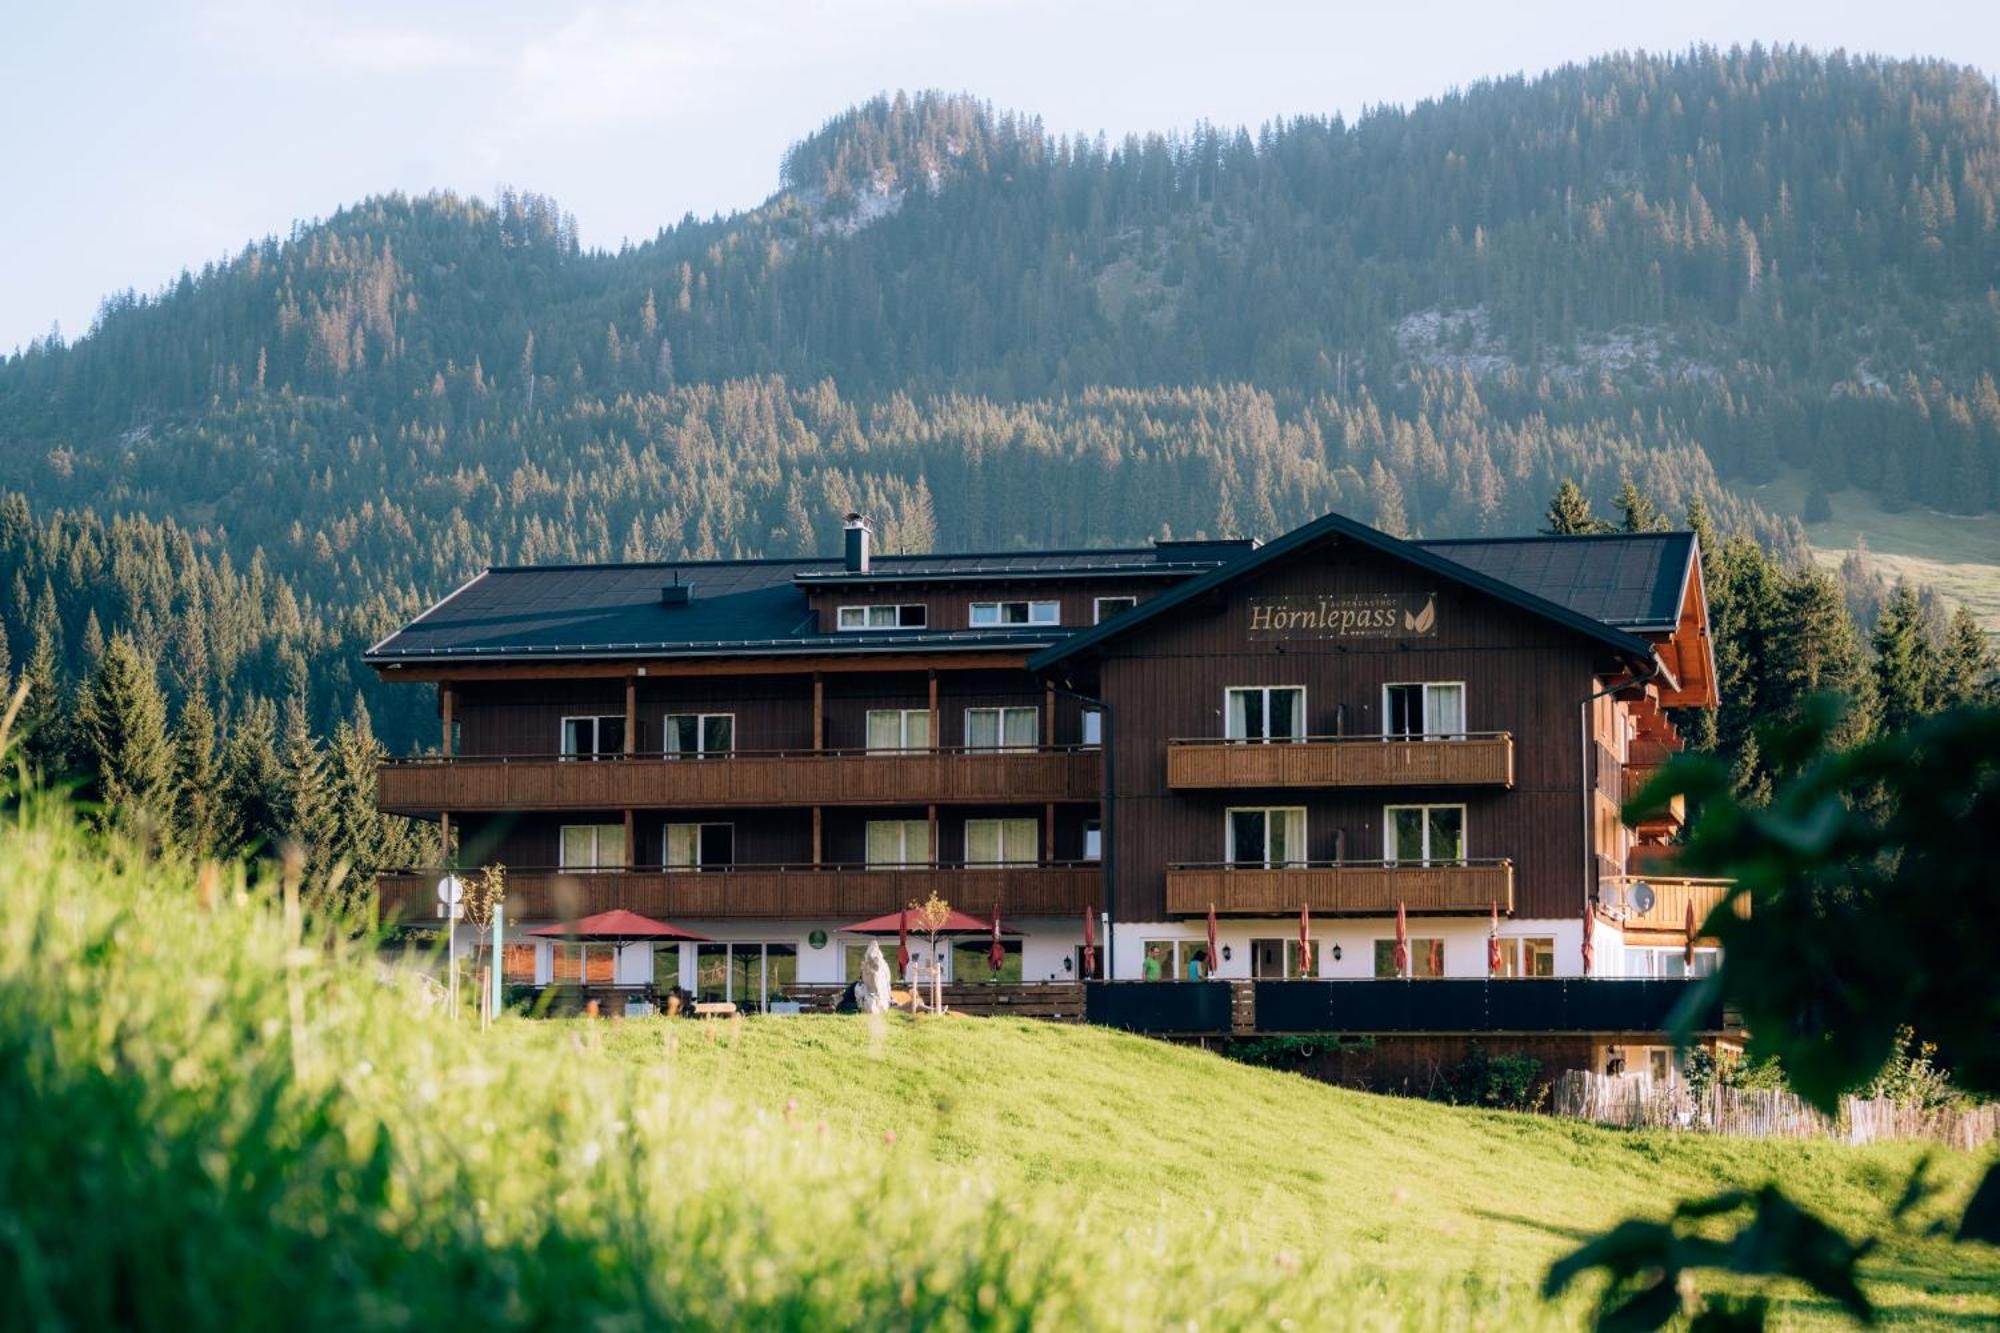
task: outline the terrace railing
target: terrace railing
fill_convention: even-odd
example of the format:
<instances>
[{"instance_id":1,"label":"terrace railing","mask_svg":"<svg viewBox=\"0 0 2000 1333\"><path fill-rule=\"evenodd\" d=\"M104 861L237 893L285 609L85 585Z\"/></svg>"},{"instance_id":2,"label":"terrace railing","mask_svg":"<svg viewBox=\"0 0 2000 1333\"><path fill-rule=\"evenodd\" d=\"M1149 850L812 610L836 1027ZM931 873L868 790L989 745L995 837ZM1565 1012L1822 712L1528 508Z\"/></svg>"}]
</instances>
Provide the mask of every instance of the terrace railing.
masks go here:
<instances>
[{"instance_id":1,"label":"terrace railing","mask_svg":"<svg viewBox=\"0 0 2000 1333\"><path fill-rule=\"evenodd\" d=\"M1176 864L1167 872L1167 911L1173 915L1203 915L1212 903L1219 914L1295 915L1303 906L1321 915L1393 914L1400 903L1415 914L1511 912L1513 907L1513 866L1509 859L1422 863L1371 861L1300 862L1268 867L1221 864Z\"/></svg>"},{"instance_id":2,"label":"terrace railing","mask_svg":"<svg viewBox=\"0 0 2000 1333\"><path fill-rule=\"evenodd\" d=\"M1399 736L1310 736L1287 740L1251 741L1208 738L1174 738L1167 743L1168 786L1177 789L1305 787L1513 786L1513 738L1507 731Z\"/></svg>"}]
</instances>

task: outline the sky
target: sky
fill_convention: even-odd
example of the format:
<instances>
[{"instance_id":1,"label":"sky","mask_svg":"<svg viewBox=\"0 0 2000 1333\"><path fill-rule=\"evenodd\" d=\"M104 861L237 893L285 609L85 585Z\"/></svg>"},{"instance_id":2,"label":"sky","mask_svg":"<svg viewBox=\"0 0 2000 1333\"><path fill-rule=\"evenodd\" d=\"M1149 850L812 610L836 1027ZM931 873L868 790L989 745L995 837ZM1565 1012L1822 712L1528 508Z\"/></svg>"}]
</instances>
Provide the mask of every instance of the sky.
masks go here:
<instances>
[{"instance_id":1,"label":"sky","mask_svg":"<svg viewBox=\"0 0 2000 1333\"><path fill-rule=\"evenodd\" d=\"M85 332L106 293L159 290L180 273L376 193L446 189L489 197L502 184L553 194L576 218L586 247L642 240L681 217L750 208L774 191L783 150L846 107L884 90L942 88L1041 116L1051 132L1109 133L1241 124L1420 100L1492 76L1535 72L1609 51L1775 42L1947 59L2000 73L2000 5L1987 0L1684 0L1291 2L1147 0L598 0L316 0L0 0L0 353L59 328L71 341Z\"/></svg>"}]
</instances>

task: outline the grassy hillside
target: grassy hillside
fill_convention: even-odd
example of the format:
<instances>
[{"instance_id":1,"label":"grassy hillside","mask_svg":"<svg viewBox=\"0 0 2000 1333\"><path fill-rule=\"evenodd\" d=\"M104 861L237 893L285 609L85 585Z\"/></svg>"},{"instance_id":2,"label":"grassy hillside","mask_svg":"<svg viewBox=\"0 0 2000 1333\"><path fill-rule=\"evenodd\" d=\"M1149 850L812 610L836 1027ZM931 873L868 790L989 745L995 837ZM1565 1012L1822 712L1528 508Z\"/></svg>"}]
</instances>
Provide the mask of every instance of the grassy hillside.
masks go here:
<instances>
[{"instance_id":1,"label":"grassy hillside","mask_svg":"<svg viewBox=\"0 0 2000 1333\"><path fill-rule=\"evenodd\" d=\"M508 1022L486 1035L442 1019L421 982L293 915L281 888L153 860L127 844L93 845L56 801L36 795L0 815L0 1284L31 1326L262 1327L281 1309L289 1327L1160 1327L1165 1326L1574 1327L1584 1304L1544 1307L1532 1293L1541 1265L1577 1233L1675 1193L1776 1176L1848 1227L1866 1224L1915 1161L1914 1151L1670 1140L1366 1097L1099 1030L981 1021L764 1020L735 1026ZM2000 1312L2000 1275L1931 1240L1887 1248L1871 1270L1876 1295L1893 1315L1971 1322ZM1975 1164L1944 1158L1936 1215L1963 1202Z\"/></svg>"}]
</instances>

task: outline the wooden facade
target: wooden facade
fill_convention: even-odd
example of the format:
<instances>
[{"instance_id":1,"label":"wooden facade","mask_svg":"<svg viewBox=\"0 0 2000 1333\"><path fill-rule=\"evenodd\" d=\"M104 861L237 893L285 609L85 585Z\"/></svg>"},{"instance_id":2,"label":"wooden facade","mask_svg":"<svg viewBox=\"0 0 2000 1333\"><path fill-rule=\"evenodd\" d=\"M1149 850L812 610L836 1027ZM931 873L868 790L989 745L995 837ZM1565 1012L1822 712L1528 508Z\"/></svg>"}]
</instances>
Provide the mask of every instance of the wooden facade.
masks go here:
<instances>
[{"instance_id":1,"label":"wooden facade","mask_svg":"<svg viewBox=\"0 0 2000 1333\"><path fill-rule=\"evenodd\" d=\"M1438 786L1513 786L1513 737L1503 733L1415 739L1374 736L1305 737L1293 742L1263 743L1178 739L1167 746L1167 786L1177 789L1312 787L1384 788Z\"/></svg>"}]
</instances>

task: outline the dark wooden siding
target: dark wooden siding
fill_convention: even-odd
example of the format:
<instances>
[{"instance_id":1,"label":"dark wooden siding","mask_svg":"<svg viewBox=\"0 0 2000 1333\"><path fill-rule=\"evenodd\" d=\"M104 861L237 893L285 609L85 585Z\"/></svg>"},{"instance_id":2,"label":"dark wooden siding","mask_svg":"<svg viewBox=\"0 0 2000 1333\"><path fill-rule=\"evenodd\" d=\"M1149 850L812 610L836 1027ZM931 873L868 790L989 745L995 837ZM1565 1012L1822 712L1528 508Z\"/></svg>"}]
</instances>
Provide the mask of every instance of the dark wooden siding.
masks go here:
<instances>
[{"instance_id":1,"label":"dark wooden siding","mask_svg":"<svg viewBox=\"0 0 2000 1333\"><path fill-rule=\"evenodd\" d=\"M1381 857L1384 805L1433 801L1467 806L1467 855L1511 858L1515 866L1517 916L1557 917L1581 914L1587 885L1580 701L1592 691L1603 653L1588 640L1500 601L1452 585L1366 549L1344 546L1309 551L1238 584L1219 602L1185 608L1108 645L1099 685L1117 709L1117 916L1125 920L1157 919L1165 913L1165 871L1170 863L1219 861L1224 857L1224 810L1233 805L1305 806L1310 857L1318 859ZM1515 736L1515 786L1512 790L1273 791L1175 792L1166 786L1166 740L1222 736L1224 690L1231 685L1303 685L1307 691L1307 726L1314 734L1380 734L1383 684L1414 681L1463 681L1468 731L1507 731ZM1259 641L1248 638L1248 598L1270 594L1437 594L1437 631L1430 639L1348 642L1302 639Z\"/></svg>"}]
</instances>

